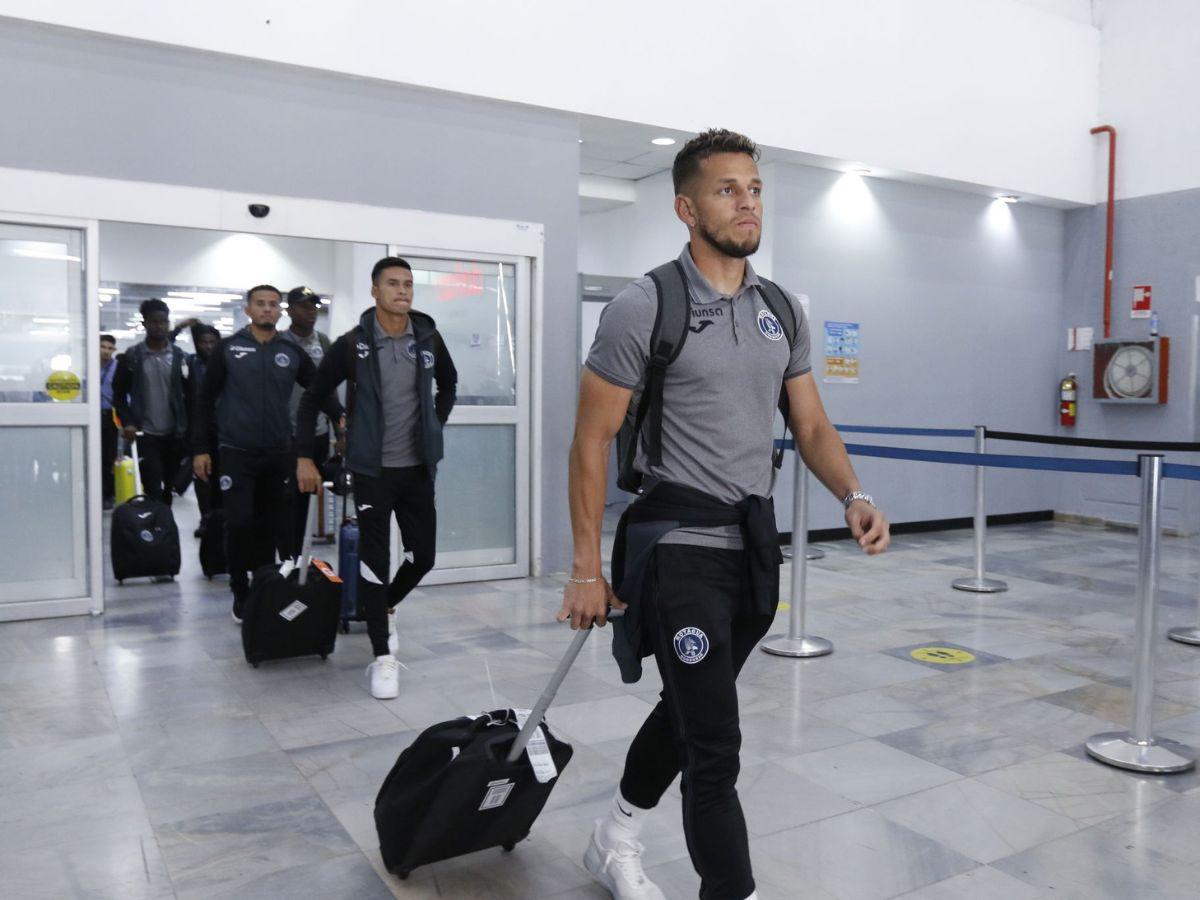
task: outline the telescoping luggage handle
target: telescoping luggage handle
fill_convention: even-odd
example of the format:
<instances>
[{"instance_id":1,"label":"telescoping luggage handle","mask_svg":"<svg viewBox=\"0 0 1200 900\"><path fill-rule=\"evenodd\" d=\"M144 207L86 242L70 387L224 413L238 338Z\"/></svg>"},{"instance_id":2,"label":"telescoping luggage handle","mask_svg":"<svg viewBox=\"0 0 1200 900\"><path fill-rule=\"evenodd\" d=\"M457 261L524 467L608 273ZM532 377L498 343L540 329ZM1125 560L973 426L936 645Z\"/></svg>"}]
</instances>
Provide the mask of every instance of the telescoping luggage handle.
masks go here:
<instances>
[{"instance_id":1,"label":"telescoping luggage handle","mask_svg":"<svg viewBox=\"0 0 1200 900\"><path fill-rule=\"evenodd\" d=\"M510 763L517 761L536 732L574 662L591 632L590 627L577 631L570 645L513 744L507 758ZM622 610L609 609L608 619L616 618L623 614Z\"/></svg>"},{"instance_id":2,"label":"telescoping luggage handle","mask_svg":"<svg viewBox=\"0 0 1200 900\"><path fill-rule=\"evenodd\" d=\"M317 510L317 493L308 493L306 523L300 556L297 562L299 569L298 583L302 586L306 583L312 559L312 539L316 524ZM326 488L332 488L332 482L323 482Z\"/></svg>"},{"instance_id":3,"label":"telescoping luggage handle","mask_svg":"<svg viewBox=\"0 0 1200 900\"><path fill-rule=\"evenodd\" d=\"M140 461L139 459L137 437L143 436L143 432L136 432L135 439L129 443L129 447L133 462L135 495L143 495L143 486L140 473Z\"/></svg>"}]
</instances>

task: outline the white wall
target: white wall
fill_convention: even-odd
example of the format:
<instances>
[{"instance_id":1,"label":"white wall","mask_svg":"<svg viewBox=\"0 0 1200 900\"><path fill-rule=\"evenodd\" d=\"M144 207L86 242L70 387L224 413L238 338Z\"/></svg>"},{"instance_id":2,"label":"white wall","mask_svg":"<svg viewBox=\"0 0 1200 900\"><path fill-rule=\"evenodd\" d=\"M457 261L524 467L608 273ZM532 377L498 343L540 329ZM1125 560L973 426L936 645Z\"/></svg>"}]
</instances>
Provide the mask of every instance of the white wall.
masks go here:
<instances>
[{"instance_id":1,"label":"white wall","mask_svg":"<svg viewBox=\"0 0 1200 900\"><path fill-rule=\"evenodd\" d=\"M792 0L749 0L735 7L719 0L697 0L687 5L620 0L598 7L559 0L537 0L517 6L493 3L329 3L248 4L241 0L210 0L199 14L180 16L174 4L145 0L100 4L78 0L0 0L0 15L543 107L691 131L722 124L746 132L765 145L1062 200L1092 202L1091 138L1098 102L1099 33L1076 15L1078 4L1025 3L1020 0Z\"/></svg>"},{"instance_id":2,"label":"white wall","mask_svg":"<svg viewBox=\"0 0 1200 900\"><path fill-rule=\"evenodd\" d=\"M1118 130L1116 187L1118 197L1132 197L1200 188L1200 60L1200 4L1193 0L1096 0L1097 17L1102 29L1102 51L1100 71L1100 119ZM1096 197L1103 198L1106 188L1107 142L1096 137Z\"/></svg>"},{"instance_id":3,"label":"white wall","mask_svg":"<svg viewBox=\"0 0 1200 900\"><path fill-rule=\"evenodd\" d=\"M221 287L244 290L261 283L274 284L286 293L290 288L306 284L320 294L334 294L334 242L287 237L105 222L100 228L101 276L102 281L206 287Z\"/></svg>"}]
</instances>

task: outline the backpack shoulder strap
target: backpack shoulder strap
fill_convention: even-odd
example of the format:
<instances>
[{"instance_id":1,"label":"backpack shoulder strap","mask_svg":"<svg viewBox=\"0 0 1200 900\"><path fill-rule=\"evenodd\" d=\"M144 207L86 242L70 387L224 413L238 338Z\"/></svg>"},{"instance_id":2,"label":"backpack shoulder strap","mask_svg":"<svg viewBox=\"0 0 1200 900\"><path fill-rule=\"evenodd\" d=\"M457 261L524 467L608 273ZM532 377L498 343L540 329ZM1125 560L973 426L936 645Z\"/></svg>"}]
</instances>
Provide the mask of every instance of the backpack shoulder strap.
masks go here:
<instances>
[{"instance_id":1,"label":"backpack shoulder strap","mask_svg":"<svg viewBox=\"0 0 1200 900\"><path fill-rule=\"evenodd\" d=\"M799 333L799 323L796 316L794 307L786 293L775 283L767 279L760 277L759 291L768 307L779 322L788 338L789 348L795 348Z\"/></svg>"},{"instance_id":2,"label":"backpack shoulder strap","mask_svg":"<svg viewBox=\"0 0 1200 900\"><path fill-rule=\"evenodd\" d=\"M798 341L800 324L797 318L794 307L787 294L777 284L760 276L759 291L771 312L780 323L787 337L790 349L794 350ZM781 383L777 405L785 424L785 437L790 411L790 404L785 383ZM783 454L782 449L775 449L772 455L772 461L775 469L782 468Z\"/></svg>"},{"instance_id":3,"label":"backpack shoulder strap","mask_svg":"<svg viewBox=\"0 0 1200 900\"><path fill-rule=\"evenodd\" d=\"M666 369L679 356L687 337L690 312L690 299L685 271L677 260L658 267L648 273L655 286L657 302L656 319L651 333L647 371L634 425L634 438L628 451L636 456L637 438L640 434L650 465L661 465L663 392Z\"/></svg>"}]
</instances>

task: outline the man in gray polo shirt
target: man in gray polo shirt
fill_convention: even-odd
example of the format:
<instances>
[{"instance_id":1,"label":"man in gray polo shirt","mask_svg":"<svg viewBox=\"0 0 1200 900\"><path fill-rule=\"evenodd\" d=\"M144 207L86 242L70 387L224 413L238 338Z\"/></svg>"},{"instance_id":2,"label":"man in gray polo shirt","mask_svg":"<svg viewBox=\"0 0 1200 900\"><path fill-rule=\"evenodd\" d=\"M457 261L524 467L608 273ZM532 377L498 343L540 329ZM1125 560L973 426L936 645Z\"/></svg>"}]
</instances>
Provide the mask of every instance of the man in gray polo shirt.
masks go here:
<instances>
[{"instance_id":1,"label":"man in gray polo shirt","mask_svg":"<svg viewBox=\"0 0 1200 900\"><path fill-rule=\"evenodd\" d=\"M191 390L186 354L171 342L169 308L160 298L145 300L139 307L146 337L120 357L113 379L113 403L123 427L123 437L127 444L137 441L142 484L144 494L171 505L174 480L186 455L185 437L188 431Z\"/></svg>"},{"instance_id":2,"label":"man in gray polo shirt","mask_svg":"<svg viewBox=\"0 0 1200 900\"><path fill-rule=\"evenodd\" d=\"M375 659L368 669L372 696L384 700L399 695L399 665L389 644L388 610L398 605L434 566L436 551L435 475L443 453L443 427L455 403L457 374L448 350L431 316L412 309L414 281L410 263L394 256L377 261L371 273L375 306L362 314L358 325L337 339L324 357L313 383L302 397L297 415L298 480L301 491L315 491L321 478L314 462L316 411L343 381L350 381L345 465L353 475L353 490L360 529L358 591ZM390 583L390 523L394 515L400 529L405 555ZM356 574L342 572L343 579Z\"/></svg>"},{"instance_id":3,"label":"man in gray polo shirt","mask_svg":"<svg viewBox=\"0 0 1200 900\"><path fill-rule=\"evenodd\" d=\"M677 776L682 776L684 830L704 900L756 898L746 826L736 791L741 740L735 679L746 659L770 626L777 608L779 551L772 502L772 426L783 387L789 424L806 464L846 508L846 523L866 554L882 553L890 542L887 520L863 493L840 438L823 410L810 369L808 324L797 301L765 284L746 261L761 241L762 189L756 145L743 135L714 129L688 142L674 160L675 212L690 232L678 266L655 271L683 278L689 297L689 327L682 349L663 375L660 454L648 454L644 426L634 467L644 476L644 493L624 515L612 564L620 600L601 574L600 536L612 439L645 390L658 302L655 281L643 278L622 291L604 311L582 380L570 466L570 496L575 560L558 619L578 628L605 624L607 607L626 610L613 646L626 681L639 677L641 657L653 654L663 682L661 699L633 741L610 813L597 823L583 861L587 869L620 900L658 900L664 895L643 873L638 835L646 817ZM770 294L790 304L796 330L790 335L766 297Z\"/></svg>"}]
</instances>

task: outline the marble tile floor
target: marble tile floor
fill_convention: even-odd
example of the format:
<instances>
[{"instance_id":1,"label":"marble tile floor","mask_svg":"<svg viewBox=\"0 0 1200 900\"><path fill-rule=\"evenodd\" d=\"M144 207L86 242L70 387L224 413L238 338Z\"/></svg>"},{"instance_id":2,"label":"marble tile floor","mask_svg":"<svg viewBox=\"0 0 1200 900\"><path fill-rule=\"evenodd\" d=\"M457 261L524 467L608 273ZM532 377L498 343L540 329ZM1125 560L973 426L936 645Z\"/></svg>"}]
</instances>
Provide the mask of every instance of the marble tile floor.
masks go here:
<instances>
[{"instance_id":1,"label":"marble tile floor","mask_svg":"<svg viewBox=\"0 0 1200 900\"><path fill-rule=\"evenodd\" d=\"M246 666L224 583L200 578L192 538L185 536L185 570L174 584L109 584L105 616L0 624L0 895L16 898L604 898L579 864L592 821L607 807L629 739L655 701L659 684L652 666L638 685L622 685L602 632L586 646L549 719L577 750L531 837L510 854L489 851L419 869L405 882L384 872L371 815L375 792L399 752L428 724L463 713L532 703L568 640L552 619L561 586L556 577L419 589L401 610L403 687L396 701L375 702L366 691L367 640L359 625L330 658ZM1138 776L1095 763L1081 749L1088 735L1128 725L1136 538L1128 532L1052 523L991 529L991 557L1011 591L984 597L952 591L948 583L970 566L970 531L901 536L884 557L867 560L846 543L824 543L827 559L809 564L810 627L838 647L831 657L800 661L753 654L741 680L744 748L740 782L761 898L892 898L1178 898L1200 896L1200 776ZM1158 640L1158 731L1179 740L1200 743L1200 650ZM671 899L695 897L698 885L683 842L677 785L644 832L648 871ZM1168 537L1163 544L1164 583L1173 597L1160 608L1160 628L1197 621L1200 541ZM988 664L958 668L917 663L898 649L947 645L975 650ZM184 536L195 526L186 501L177 511Z\"/></svg>"}]
</instances>

